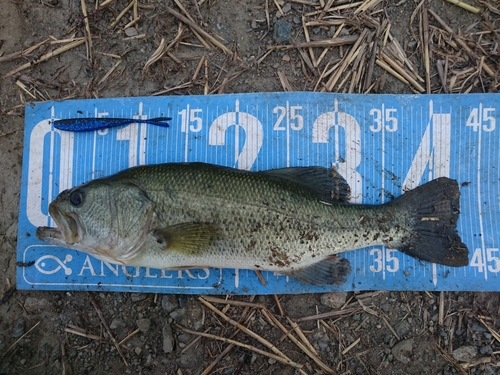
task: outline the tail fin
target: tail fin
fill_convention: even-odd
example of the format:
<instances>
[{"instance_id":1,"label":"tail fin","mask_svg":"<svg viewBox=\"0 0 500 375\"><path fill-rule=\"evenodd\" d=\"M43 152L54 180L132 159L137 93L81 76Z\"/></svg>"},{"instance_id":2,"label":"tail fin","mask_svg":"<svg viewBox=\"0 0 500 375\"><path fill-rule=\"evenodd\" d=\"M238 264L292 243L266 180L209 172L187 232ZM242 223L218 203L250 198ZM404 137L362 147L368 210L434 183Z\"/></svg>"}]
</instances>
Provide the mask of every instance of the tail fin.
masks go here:
<instances>
[{"instance_id":1,"label":"tail fin","mask_svg":"<svg viewBox=\"0 0 500 375\"><path fill-rule=\"evenodd\" d=\"M404 252L416 258L431 262L454 267L466 266L469 262L469 251L459 236L456 228L459 212L460 193L457 181L445 177L441 177L407 192L390 203L397 204L405 207L413 218L414 223L411 234L404 239L399 249Z\"/></svg>"}]
</instances>

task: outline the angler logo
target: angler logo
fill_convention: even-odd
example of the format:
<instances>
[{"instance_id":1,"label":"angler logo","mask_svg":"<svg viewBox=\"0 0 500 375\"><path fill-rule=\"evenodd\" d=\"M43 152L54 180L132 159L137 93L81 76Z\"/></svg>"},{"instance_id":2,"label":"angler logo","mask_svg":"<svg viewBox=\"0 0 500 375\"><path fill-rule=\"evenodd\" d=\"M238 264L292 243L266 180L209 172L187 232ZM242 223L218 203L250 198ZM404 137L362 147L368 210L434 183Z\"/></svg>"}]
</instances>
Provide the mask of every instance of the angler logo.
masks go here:
<instances>
[{"instance_id":1,"label":"angler logo","mask_svg":"<svg viewBox=\"0 0 500 375\"><path fill-rule=\"evenodd\" d=\"M197 290L216 289L220 287L222 280L222 270L209 268L184 270L168 270L123 266L101 261L88 255L82 256L72 256L75 252L71 250L61 249L51 245L37 245L27 247L22 258L26 261L35 259L34 264L22 267L23 282L33 286L49 286L53 289L65 290L70 289L81 289L74 287L80 285L97 288L104 288L108 286L119 287L132 287L138 284L148 289L153 288L159 291L167 292L171 289L184 288L183 284L188 283L190 289Z\"/></svg>"}]
</instances>

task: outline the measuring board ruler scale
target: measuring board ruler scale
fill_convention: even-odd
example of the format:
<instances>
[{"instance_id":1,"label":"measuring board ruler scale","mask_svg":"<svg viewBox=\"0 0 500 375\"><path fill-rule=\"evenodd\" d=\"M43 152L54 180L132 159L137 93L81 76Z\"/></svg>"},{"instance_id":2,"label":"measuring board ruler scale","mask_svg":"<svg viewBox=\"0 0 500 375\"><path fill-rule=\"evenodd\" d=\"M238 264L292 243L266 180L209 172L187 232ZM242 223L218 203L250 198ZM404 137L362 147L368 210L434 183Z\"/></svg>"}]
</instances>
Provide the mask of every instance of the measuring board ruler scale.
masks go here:
<instances>
[{"instance_id":1,"label":"measuring board ruler scale","mask_svg":"<svg viewBox=\"0 0 500 375\"><path fill-rule=\"evenodd\" d=\"M403 290L500 291L500 224L499 181L500 157L500 95L494 94L440 95L350 95L327 93L296 92L162 97L147 97L47 102L26 107L26 116L17 260L33 266L17 268L17 285L19 289L57 290L91 290L207 294L264 294L320 292L334 290ZM166 270L125 267L100 261L84 253L52 246L35 239L37 226L55 226L48 213L48 204L63 190L93 179L106 176L136 165L193 161L210 163L256 171L293 166L335 166L351 186L351 203L380 204L437 177L445 176L458 180L461 192L461 211L458 223L459 234L470 251L469 267L454 268L423 262L383 246L362 249L341 254L351 262L353 272L346 283L340 286L324 287L311 286L272 272L262 272L267 284L263 285L253 271L228 269ZM134 122L126 126L82 133L54 130L53 120L76 117L148 119L158 117L172 117L169 128Z\"/></svg>"}]
</instances>

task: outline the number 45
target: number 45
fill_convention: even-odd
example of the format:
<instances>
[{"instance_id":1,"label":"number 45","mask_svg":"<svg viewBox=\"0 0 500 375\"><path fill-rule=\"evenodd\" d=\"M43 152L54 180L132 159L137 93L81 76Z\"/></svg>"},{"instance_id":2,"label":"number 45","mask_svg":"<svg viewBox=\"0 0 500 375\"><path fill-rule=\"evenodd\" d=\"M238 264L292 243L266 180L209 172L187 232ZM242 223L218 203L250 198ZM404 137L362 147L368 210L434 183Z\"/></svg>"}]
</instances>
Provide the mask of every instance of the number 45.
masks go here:
<instances>
[{"instance_id":1,"label":"number 45","mask_svg":"<svg viewBox=\"0 0 500 375\"><path fill-rule=\"evenodd\" d=\"M495 108L482 108L481 104L479 108L472 108L471 112L466 122L466 126L472 127L474 132L481 130L481 124L483 130L487 132L491 132L491 131L495 130L496 124L496 119L494 115Z\"/></svg>"},{"instance_id":2,"label":"number 45","mask_svg":"<svg viewBox=\"0 0 500 375\"><path fill-rule=\"evenodd\" d=\"M500 258L494 255L500 250L497 248L486 248L486 254L483 255L483 252L481 248L477 248L474 252L473 256L470 263L470 266L477 267L478 272L485 272L486 270L493 273L496 273L500 271ZM483 257L486 256L486 259Z\"/></svg>"}]
</instances>

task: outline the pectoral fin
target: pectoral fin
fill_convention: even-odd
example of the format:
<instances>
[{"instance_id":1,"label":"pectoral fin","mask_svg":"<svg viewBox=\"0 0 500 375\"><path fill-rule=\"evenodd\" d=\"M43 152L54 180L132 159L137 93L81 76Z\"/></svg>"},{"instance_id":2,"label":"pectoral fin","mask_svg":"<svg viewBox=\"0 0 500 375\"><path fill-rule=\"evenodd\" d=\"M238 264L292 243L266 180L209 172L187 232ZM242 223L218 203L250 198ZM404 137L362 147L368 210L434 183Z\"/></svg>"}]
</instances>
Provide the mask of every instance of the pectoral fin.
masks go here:
<instances>
[{"instance_id":1,"label":"pectoral fin","mask_svg":"<svg viewBox=\"0 0 500 375\"><path fill-rule=\"evenodd\" d=\"M287 272L285 274L298 280L307 283L320 286L331 285L340 285L346 282L351 272L351 267L350 263L347 259L336 256L330 256L325 259L308 267Z\"/></svg>"},{"instance_id":2,"label":"pectoral fin","mask_svg":"<svg viewBox=\"0 0 500 375\"><path fill-rule=\"evenodd\" d=\"M172 251L190 255L200 255L219 237L219 229L216 225L208 223L183 223L155 230L151 233L157 238L157 242L161 244L165 251Z\"/></svg>"}]
</instances>

